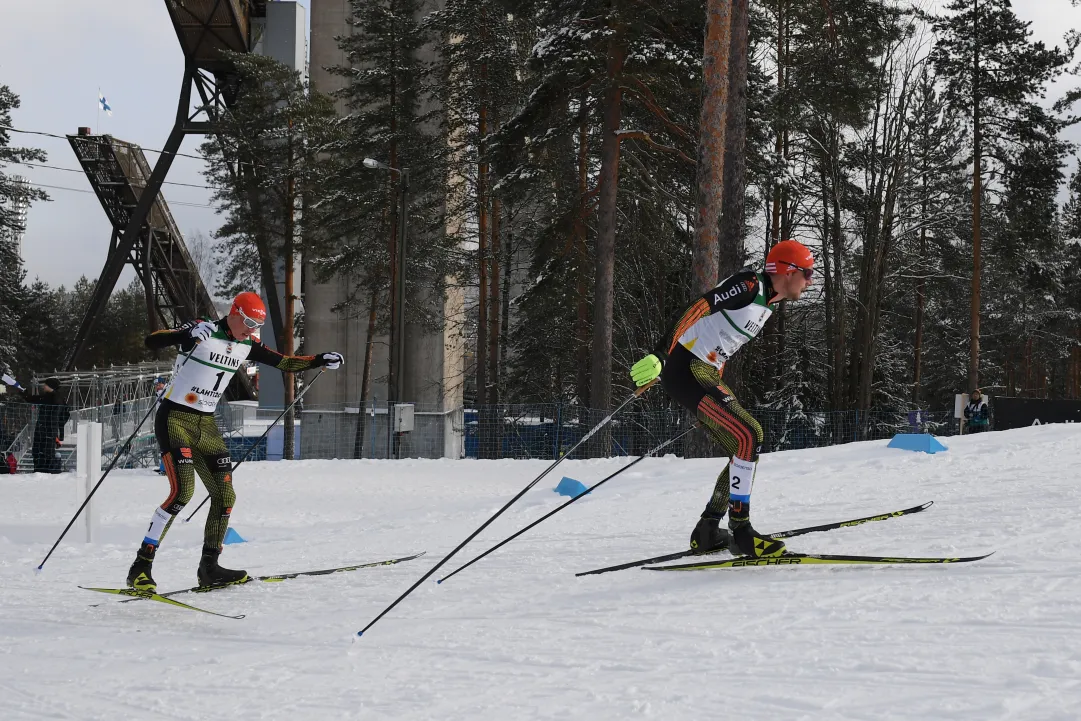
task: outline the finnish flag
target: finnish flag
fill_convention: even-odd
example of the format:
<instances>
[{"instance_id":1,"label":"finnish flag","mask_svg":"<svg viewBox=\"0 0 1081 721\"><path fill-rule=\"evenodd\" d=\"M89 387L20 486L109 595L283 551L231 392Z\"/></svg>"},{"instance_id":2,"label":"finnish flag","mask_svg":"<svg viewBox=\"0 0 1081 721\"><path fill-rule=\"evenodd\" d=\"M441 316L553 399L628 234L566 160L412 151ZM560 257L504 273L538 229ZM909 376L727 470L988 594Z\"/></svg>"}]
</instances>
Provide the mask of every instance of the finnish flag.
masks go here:
<instances>
[{"instance_id":1,"label":"finnish flag","mask_svg":"<svg viewBox=\"0 0 1081 721\"><path fill-rule=\"evenodd\" d=\"M98 100L99 104L101 110L105 111L110 118L112 116L112 112L111 107L104 96L99 89L99 96Z\"/></svg>"}]
</instances>

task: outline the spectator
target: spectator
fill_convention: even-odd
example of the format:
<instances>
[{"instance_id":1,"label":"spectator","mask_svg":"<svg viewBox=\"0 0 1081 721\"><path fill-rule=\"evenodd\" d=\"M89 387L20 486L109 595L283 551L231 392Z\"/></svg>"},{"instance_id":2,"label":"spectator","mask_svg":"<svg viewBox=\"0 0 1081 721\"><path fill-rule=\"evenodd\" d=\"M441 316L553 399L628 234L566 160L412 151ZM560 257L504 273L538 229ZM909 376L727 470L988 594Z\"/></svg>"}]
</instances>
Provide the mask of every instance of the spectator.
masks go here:
<instances>
[{"instance_id":1,"label":"spectator","mask_svg":"<svg viewBox=\"0 0 1081 721\"><path fill-rule=\"evenodd\" d=\"M121 430L121 419L123 407L120 395L118 394L112 409L112 419L111 417L113 435L114 439L119 439Z\"/></svg>"},{"instance_id":2,"label":"spectator","mask_svg":"<svg viewBox=\"0 0 1081 721\"><path fill-rule=\"evenodd\" d=\"M43 383L44 393L34 395L24 390L24 397L27 402L38 405L38 415L33 437L32 450L35 472L59 473L63 470L57 450L64 439L64 427L69 417L68 408L59 392L61 384L57 378L51 376Z\"/></svg>"},{"instance_id":3,"label":"spectator","mask_svg":"<svg viewBox=\"0 0 1081 721\"><path fill-rule=\"evenodd\" d=\"M9 451L6 456L0 464L0 473L16 474L18 470L18 461L14 454Z\"/></svg>"},{"instance_id":4,"label":"spectator","mask_svg":"<svg viewBox=\"0 0 1081 721\"><path fill-rule=\"evenodd\" d=\"M167 384L164 378L160 376L155 379L153 392L155 396L155 401L153 403L160 404L162 397L166 390ZM164 476L166 472L164 463L164 459L160 459L157 473Z\"/></svg>"},{"instance_id":5,"label":"spectator","mask_svg":"<svg viewBox=\"0 0 1081 721\"><path fill-rule=\"evenodd\" d=\"M977 433L989 430L989 410L986 401L979 389L976 389L970 397L969 403L964 410L964 415L969 433Z\"/></svg>"}]
</instances>

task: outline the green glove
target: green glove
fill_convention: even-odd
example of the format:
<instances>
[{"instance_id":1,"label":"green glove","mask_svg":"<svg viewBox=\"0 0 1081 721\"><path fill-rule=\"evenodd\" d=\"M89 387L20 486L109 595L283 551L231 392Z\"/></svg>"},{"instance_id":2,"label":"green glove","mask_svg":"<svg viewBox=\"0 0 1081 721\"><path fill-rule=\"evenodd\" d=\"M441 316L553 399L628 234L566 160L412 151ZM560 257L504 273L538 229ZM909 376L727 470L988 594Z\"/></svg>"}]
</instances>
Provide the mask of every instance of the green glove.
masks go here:
<instances>
[{"instance_id":1,"label":"green glove","mask_svg":"<svg viewBox=\"0 0 1081 721\"><path fill-rule=\"evenodd\" d=\"M659 358L655 354L650 354L637 362L633 365L630 372L631 378L638 388L655 380L660 375L662 368L662 364Z\"/></svg>"}]
</instances>

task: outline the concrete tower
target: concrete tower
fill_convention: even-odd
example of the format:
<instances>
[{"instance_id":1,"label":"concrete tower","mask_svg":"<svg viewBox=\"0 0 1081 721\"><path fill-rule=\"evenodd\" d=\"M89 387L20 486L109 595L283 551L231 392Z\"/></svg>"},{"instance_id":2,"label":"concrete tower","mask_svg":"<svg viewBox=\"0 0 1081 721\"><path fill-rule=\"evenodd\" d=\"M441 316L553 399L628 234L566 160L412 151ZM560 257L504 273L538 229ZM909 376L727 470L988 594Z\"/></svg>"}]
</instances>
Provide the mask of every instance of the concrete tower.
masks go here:
<instances>
[{"instance_id":1,"label":"concrete tower","mask_svg":"<svg viewBox=\"0 0 1081 721\"><path fill-rule=\"evenodd\" d=\"M402 446L406 455L459 457L462 451L460 409L462 404L464 347L455 323L444 323L442 330L423 329L406 321L404 361L404 401L416 402L416 429ZM347 362L340 371L327 375L304 397L307 409L338 407L345 411L337 420L324 414L318 421L339 429L337 455L350 458L353 438L351 429L356 429L356 409L359 403L367 330L368 313L366 307L348 317L331 309L348 298L355 284L353 279L343 275L321 283L309 265L305 264L303 281L306 347L314 351L336 349L346 354ZM310 80L314 89L328 94L342 87L345 79L325 71L327 67L348 64L335 38L350 34L351 3L347 0L311 0ZM374 340L368 407L374 397L377 406L385 410L388 397L389 337L379 334ZM442 308L442 318L460 318L463 304L461 290L451 287L447 299L435 297L426 300ZM386 456L386 415L375 416L376 443L364 442L364 457ZM442 0L429 0L420 11L420 15L442 7ZM348 111L340 105L338 111L343 114ZM404 271L409 273L408 259Z\"/></svg>"}]
</instances>

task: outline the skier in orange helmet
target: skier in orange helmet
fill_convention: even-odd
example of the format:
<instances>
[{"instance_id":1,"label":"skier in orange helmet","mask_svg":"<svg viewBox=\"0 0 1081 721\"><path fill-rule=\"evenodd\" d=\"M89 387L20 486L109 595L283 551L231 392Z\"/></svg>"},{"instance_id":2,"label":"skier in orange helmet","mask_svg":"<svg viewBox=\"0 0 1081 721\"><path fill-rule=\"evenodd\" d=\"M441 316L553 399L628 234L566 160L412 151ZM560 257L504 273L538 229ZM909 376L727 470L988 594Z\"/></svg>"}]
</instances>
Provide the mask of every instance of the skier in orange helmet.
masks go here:
<instances>
[{"instance_id":1,"label":"skier in orange helmet","mask_svg":"<svg viewBox=\"0 0 1081 721\"><path fill-rule=\"evenodd\" d=\"M748 267L721 281L716 287L701 296L685 312L659 349L633 365L630 378L640 387L659 378L673 400L694 413L699 421L726 450L731 459L720 474L713 493L691 535L690 549L701 554L728 548L735 554L759 557L780 556L786 548L783 542L755 531L750 520L750 499L752 483L763 439L762 427L742 405L722 379L725 363L744 345L757 336L781 300L797 300L812 283L814 259L808 248L796 240L782 240L769 250L763 273ZM720 520L728 513L728 530L720 528Z\"/></svg>"}]
</instances>

